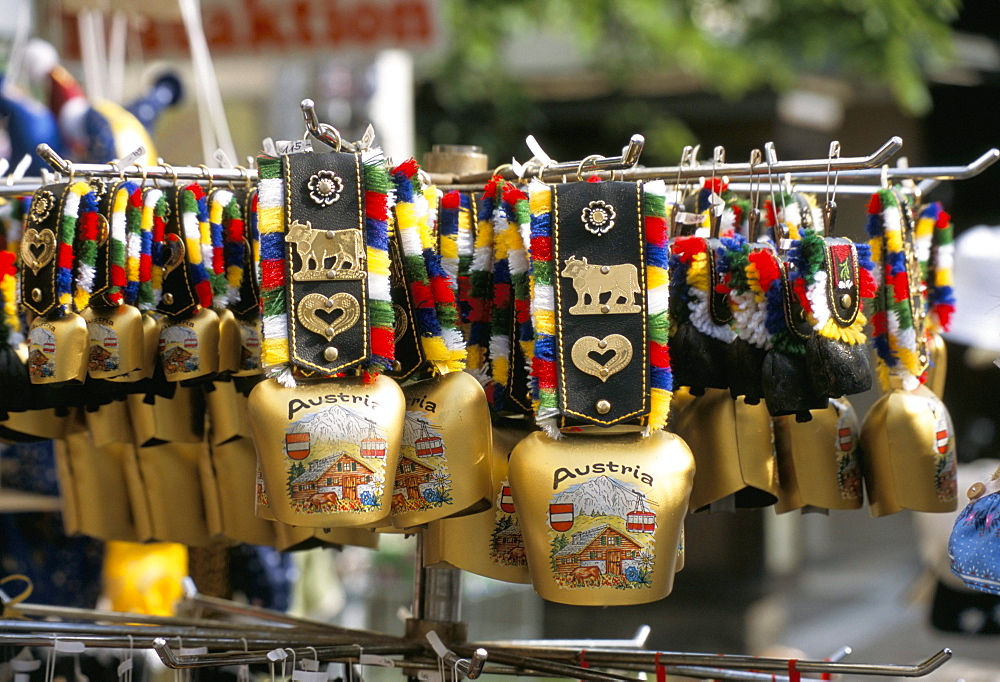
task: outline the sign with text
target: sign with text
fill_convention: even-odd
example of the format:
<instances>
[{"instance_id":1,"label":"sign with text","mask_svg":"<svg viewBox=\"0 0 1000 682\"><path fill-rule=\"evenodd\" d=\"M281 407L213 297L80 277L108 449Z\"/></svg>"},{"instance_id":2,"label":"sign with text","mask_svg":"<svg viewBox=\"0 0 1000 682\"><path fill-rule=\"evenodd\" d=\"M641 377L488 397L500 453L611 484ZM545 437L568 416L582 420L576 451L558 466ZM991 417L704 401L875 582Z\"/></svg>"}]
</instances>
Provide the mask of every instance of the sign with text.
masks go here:
<instances>
[{"instance_id":1,"label":"sign with text","mask_svg":"<svg viewBox=\"0 0 1000 682\"><path fill-rule=\"evenodd\" d=\"M209 48L213 56L258 54L363 53L390 48L426 51L439 48L443 40L440 0L202 0L202 19ZM178 19L150 16L134 23L146 58L188 55L189 47L183 23ZM67 58L76 59L81 55L76 13L63 8L61 17L64 40L61 53Z\"/></svg>"}]
</instances>

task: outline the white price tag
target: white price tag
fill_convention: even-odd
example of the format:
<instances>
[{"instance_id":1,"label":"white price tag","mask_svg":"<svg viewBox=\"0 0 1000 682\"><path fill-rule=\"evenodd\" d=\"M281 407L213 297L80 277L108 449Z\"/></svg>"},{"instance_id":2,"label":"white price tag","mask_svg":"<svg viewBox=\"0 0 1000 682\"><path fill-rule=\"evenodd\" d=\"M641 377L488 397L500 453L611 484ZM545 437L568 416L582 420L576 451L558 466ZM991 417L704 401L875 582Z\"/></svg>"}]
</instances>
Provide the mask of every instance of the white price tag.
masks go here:
<instances>
[{"instance_id":1,"label":"white price tag","mask_svg":"<svg viewBox=\"0 0 1000 682\"><path fill-rule=\"evenodd\" d=\"M225 151L220 148L214 152L213 157L217 165L221 168L232 169L233 165Z\"/></svg>"},{"instance_id":2,"label":"white price tag","mask_svg":"<svg viewBox=\"0 0 1000 682\"><path fill-rule=\"evenodd\" d=\"M132 165L137 159L145 154L146 150L144 146L139 146L138 148L115 162L117 165L123 168Z\"/></svg>"},{"instance_id":3,"label":"white price tag","mask_svg":"<svg viewBox=\"0 0 1000 682\"><path fill-rule=\"evenodd\" d=\"M306 139L299 139L290 141L282 140L276 141L275 145L279 155L287 155L310 152L313 150L311 141Z\"/></svg>"},{"instance_id":4,"label":"white price tag","mask_svg":"<svg viewBox=\"0 0 1000 682\"><path fill-rule=\"evenodd\" d=\"M84 652L86 648L82 642L73 642L56 640L53 646L56 651L62 653L78 654Z\"/></svg>"},{"instance_id":5,"label":"white price tag","mask_svg":"<svg viewBox=\"0 0 1000 682\"><path fill-rule=\"evenodd\" d=\"M263 139L262 143L262 147L263 151L266 155L274 157L279 156L274 142L272 138L268 137Z\"/></svg>"},{"instance_id":6,"label":"white price tag","mask_svg":"<svg viewBox=\"0 0 1000 682\"><path fill-rule=\"evenodd\" d=\"M300 664L303 670L311 672L315 672L319 670L320 664L318 660L314 659L302 659Z\"/></svg>"},{"instance_id":7,"label":"white price tag","mask_svg":"<svg viewBox=\"0 0 1000 682\"><path fill-rule=\"evenodd\" d=\"M439 658L444 658L449 652L449 651L440 638L436 631L431 630L426 633L426 638Z\"/></svg>"},{"instance_id":8,"label":"white price tag","mask_svg":"<svg viewBox=\"0 0 1000 682\"><path fill-rule=\"evenodd\" d=\"M132 669L133 667L133 659L130 657L120 663L117 669L117 673L120 678Z\"/></svg>"},{"instance_id":9,"label":"white price tag","mask_svg":"<svg viewBox=\"0 0 1000 682\"><path fill-rule=\"evenodd\" d=\"M287 652L283 649L279 649L272 650L267 653L267 657L271 662L281 661L285 660L288 656Z\"/></svg>"}]
</instances>

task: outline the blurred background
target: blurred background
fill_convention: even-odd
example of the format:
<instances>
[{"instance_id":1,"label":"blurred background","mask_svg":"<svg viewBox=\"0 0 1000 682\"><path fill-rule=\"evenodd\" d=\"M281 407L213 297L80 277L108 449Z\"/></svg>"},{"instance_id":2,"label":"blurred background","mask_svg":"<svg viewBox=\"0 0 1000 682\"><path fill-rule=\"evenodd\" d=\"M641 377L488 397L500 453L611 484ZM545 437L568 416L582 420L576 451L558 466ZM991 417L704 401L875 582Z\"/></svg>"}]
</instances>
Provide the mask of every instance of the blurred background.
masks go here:
<instances>
[{"instance_id":1,"label":"blurred background","mask_svg":"<svg viewBox=\"0 0 1000 682\"><path fill-rule=\"evenodd\" d=\"M299 100L314 98L320 118L356 140L370 121L391 158L419 157L435 144L480 145L495 165L532 156L524 141L529 133L557 161L616 154L634 132L647 138L641 164L674 165L684 145L725 146L728 161L748 160L751 150L773 140L779 159L826 157L831 139L840 141L845 156L867 155L893 135L902 136L909 165L966 164L1000 141L1000 3L995 0L228 0L200 0L203 40L182 23L181 1L0 0L0 38L7 46L7 78L31 92L30 64L13 64L13 47L24 34L46 39L87 90L125 103L143 92L165 70L178 73L186 96L161 114L154 135L159 155L172 164L219 163L213 151L222 147L231 163L246 163L266 138L295 139L304 136ZM803 515L760 510L692 515L686 524L687 561L670 598L652 605L601 610L544 603L530 589L465 575L463 616L473 637L629 637L641 623L653 626L648 645L664 649L763 653L787 646L817 658L850 644L858 661L915 662L948 645L958 652L939 679L1000 680L1000 606L973 607L950 595L942 552L953 518L919 519L907 512L873 521L866 511ZM313 550L296 556L295 611L349 625L402 633L399 611L411 600L413 538L387 536L380 550ZM950 339L946 402L954 419L962 463L1000 456L995 355L1000 348L961 333ZM996 169L974 179L940 185L931 198L944 202L959 234L974 226L1000 224ZM845 236L862 237L864 223L863 200L843 198L836 229Z\"/></svg>"}]
</instances>

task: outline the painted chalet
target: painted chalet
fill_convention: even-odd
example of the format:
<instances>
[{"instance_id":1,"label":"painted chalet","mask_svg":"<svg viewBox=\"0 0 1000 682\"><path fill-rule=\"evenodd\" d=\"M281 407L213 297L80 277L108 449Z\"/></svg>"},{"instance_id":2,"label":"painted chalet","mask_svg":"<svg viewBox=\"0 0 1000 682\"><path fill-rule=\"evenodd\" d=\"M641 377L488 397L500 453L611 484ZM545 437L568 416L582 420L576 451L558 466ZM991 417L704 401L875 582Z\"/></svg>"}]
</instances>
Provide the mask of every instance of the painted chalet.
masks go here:
<instances>
[{"instance_id":1,"label":"painted chalet","mask_svg":"<svg viewBox=\"0 0 1000 682\"><path fill-rule=\"evenodd\" d=\"M405 493L405 499L422 499L421 490L421 485L430 483L435 469L418 461L407 455L401 455L397 468L394 485L394 497Z\"/></svg>"},{"instance_id":2,"label":"painted chalet","mask_svg":"<svg viewBox=\"0 0 1000 682\"><path fill-rule=\"evenodd\" d=\"M373 482L374 470L344 451L312 462L306 470L290 482L292 500L305 501L317 494L335 494L340 499L359 499L358 486L370 486Z\"/></svg>"},{"instance_id":3,"label":"painted chalet","mask_svg":"<svg viewBox=\"0 0 1000 682\"><path fill-rule=\"evenodd\" d=\"M503 555L512 553L515 549L519 550L517 554L523 556L524 550L524 545L522 532L519 526L515 524L496 534L496 552Z\"/></svg>"},{"instance_id":4,"label":"painted chalet","mask_svg":"<svg viewBox=\"0 0 1000 682\"><path fill-rule=\"evenodd\" d=\"M194 363L194 355L190 352L179 346L175 346L169 350L163 355L162 362L165 371L169 373L178 373L190 369L195 369L198 367Z\"/></svg>"},{"instance_id":5,"label":"painted chalet","mask_svg":"<svg viewBox=\"0 0 1000 682\"><path fill-rule=\"evenodd\" d=\"M596 566L603 574L624 575L623 565L632 565L638 558L643 547L625 533L607 524L573 534L569 543L554 555L555 568L558 573L572 574L577 567Z\"/></svg>"}]
</instances>

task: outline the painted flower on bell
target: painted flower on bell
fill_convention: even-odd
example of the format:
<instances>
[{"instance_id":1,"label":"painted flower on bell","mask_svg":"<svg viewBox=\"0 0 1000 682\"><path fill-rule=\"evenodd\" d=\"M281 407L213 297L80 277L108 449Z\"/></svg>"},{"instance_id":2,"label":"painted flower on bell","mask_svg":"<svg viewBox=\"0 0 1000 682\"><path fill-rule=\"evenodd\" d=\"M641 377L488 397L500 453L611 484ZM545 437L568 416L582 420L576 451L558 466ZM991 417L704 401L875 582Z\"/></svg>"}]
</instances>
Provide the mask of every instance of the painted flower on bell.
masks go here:
<instances>
[{"instance_id":1,"label":"painted flower on bell","mask_svg":"<svg viewBox=\"0 0 1000 682\"><path fill-rule=\"evenodd\" d=\"M582 210L582 219L585 229L596 235L603 235L613 228L616 215L614 207L602 200L595 200Z\"/></svg>"},{"instance_id":2,"label":"painted flower on bell","mask_svg":"<svg viewBox=\"0 0 1000 682\"><path fill-rule=\"evenodd\" d=\"M309 195L315 202L321 206L329 206L338 201L344 188L344 184L342 179L332 171L326 170L321 170L310 177L308 183Z\"/></svg>"}]
</instances>

